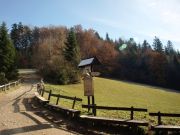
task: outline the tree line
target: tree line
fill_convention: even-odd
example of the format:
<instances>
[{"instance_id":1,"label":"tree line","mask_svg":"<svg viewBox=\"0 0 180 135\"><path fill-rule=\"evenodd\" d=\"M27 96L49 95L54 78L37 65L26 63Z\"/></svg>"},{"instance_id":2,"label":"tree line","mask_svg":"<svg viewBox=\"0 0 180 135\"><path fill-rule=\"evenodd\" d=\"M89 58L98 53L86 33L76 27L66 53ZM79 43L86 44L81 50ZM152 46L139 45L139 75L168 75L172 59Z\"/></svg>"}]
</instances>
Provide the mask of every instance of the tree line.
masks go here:
<instances>
[{"instance_id":1,"label":"tree line","mask_svg":"<svg viewBox=\"0 0 180 135\"><path fill-rule=\"evenodd\" d=\"M45 80L61 84L75 83L80 81L80 72L77 67L78 64L81 58L82 59L96 56L102 64L96 70L102 73L102 76L115 78L149 84L178 89L178 82L180 79L180 53L173 48L173 43L169 40L166 45L163 45L161 41L158 37L155 37L152 46L146 40L141 44L135 42L133 38L126 40L120 38L114 41L109 36L107 32L105 40L98 34L98 32L92 29L83 29L81 25L77 25L71 28L69 28L62 26L38 27L32 27L19 23L13 24L10 32L8 36L11 43L15 49L16 55L15 64L20 68L37 68L39 72L45 79ZM6 71L0 70L1 73Z\"/></svg>"}]
</instances>

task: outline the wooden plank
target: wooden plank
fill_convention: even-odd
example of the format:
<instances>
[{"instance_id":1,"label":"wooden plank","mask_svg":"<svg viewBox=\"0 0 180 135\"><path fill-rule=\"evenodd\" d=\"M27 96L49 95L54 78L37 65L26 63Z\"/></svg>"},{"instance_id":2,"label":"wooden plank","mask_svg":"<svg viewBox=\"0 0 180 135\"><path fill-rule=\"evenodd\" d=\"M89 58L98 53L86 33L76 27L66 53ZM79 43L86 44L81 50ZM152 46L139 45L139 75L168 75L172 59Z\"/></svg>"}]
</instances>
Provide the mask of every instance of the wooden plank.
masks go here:
<instances>
[{"instance_id":1,"label":"wooden plank","mask_svg":"<svg viewBox=\"0 0 180 135\"><path fill-rule=\"evenodd\" d=\"M75 113L77 112L81 112L78 110L72 109L63 107L58 105L50 104L49 102L48 106L53 107L51 108L63 110Z\"/></svg>"},{"instance_id":2,"label":"wooden plank","mask_svg":"<svg viewBox=\"0 0 180 135\"><path fill-rule=\"evenodd\" d=\"M173 131L180 131L180 126L170 125L158 125L156 126L152 126L151 129L154 130L160 130Z\"/></svg>"},{"instance_id":3,"label":"wooden plank","mask_svg":"<svg viewBox=\"0 0 180 135\"><path fill-rule=\"evenodd\" d=\"M71 99L69 100L74 100L74 97L64 96L65 95L60 95L60 98ZM82 101L82 99L80 98L76 98L76 101Z\"/></svg>"},{"instance_id":4,"label":"wooden plank","mask_svg":"<svg viewBox=\"0 0 180 135\"><path fill-rule=\"evenodd\" d=\"M140 120L129 120L127 121L126 121L128 125L135 125L144 126L148 126L150 124L146 121Z\"/></svg>"},{"instance_id":5,"label":"wooden plank","mask_svg":"<svg viewBox=\"0 0 180 135\"><path fill-rule=\"evenodd\" d=\"M111 110L118 110L131 111L132 109L132 108L124 107L116 107L102 106L96 106L96 109L100 109ZM141 108L134 108L133 107L133 111L136 111L147 112L147 109ZM82 108L94 108L94 106L92 105L82 105Z\"/></svg>"},{"instance_id":6,"label":"wooden plank","mask_svg":"<svg viewBox=\"0 0 180 135\"><path fill-rule=\"evenodd\" d=\"M44 90L44 92L49 93L51 91L47 90Z\"/></svg>"},{"instance_id":7,"label":"wooden plank","mask_svg":"<svg viewBox=\"0 0 180 135\"><path fill-rule=\"evenodd\" d=\"M45 99L45 98L40 96L38 92L35 92L35 96L41 101L44 102L49 102L49 100Z\"/></svg>"},{"instance_id":8,"label":"wooden plank","mask_svg":"<svg viewBox=\"0 0 180 135\"><path fill-rule=\"evenodd\" d=\"M166 117L180 117L180 114L172 113L160 113L160 117L161 116ZM159 113L149 113L150 116L158 116L159 114Z\"/></svg>"},{"instance_id":9,"label":"wooden plank","mask_svg":"<svg viewBox=\"0 0 180 135\"><path fill-rule=\"evenodd\" d=\"M56 97L64 98L65 99L74 100L75 97L72 97L58 94L53 94L52 92L51 96ZM76 101L82 101L82 99L81 98L77 98L76 96Z\"/></svg>"},{"instance_id":10,"label":"wooden plank","mask_svg":"<svg viewBox=\"0 0 180 135\"><path fill-rule=\"evenodd\" d=\"M148 126L148 122L144 121L133 120L121 119L110 118L102 117L89 116L85 115L81 115L80 118L88 121L98 122L107 123L115 124L128 125L135 125L144 126Z\"/></svg>"},{"instance_id":11,"label":"wooden plank","mask_svg":"<svg viewBox=\"0 0 180 135\"><path fill-rule=\"evenodd\" d=\"M53 94L52 92L51 96L55 97L59 97L61 95L59 94Z\"/></svg>"}]
</instances>

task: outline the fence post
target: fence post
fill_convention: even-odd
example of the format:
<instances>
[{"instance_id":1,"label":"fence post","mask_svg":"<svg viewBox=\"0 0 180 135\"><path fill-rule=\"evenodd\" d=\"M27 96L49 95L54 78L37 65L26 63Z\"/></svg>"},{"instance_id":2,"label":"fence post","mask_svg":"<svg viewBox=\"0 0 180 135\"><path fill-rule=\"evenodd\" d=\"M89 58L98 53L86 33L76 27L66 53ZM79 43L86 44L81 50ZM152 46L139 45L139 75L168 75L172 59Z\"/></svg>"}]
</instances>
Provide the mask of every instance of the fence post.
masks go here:
<instances>
[{"instance_id":1,"label":"fence post","mask_svg":"<svg viewBox=\"0 0 180 135\"><path fill-rule=\"evenodd\" d=\"M44 93L44 89L41 89L41 93L42 91L41 95L43 98Z\"/></svg>"},{"instance_id":2,"label":"fence post","mask_svg":"<svg viewBox=\"0 0 180 135\"><path fill-rule=\"evenodd\" d=\"M73 110L75 105L76 100L76 96L75 95L72 107Z\"/></svg>"},{"instance_id":3,"label":"fence post","mask_svg":"<svg viewBox=\"0 0 180 135\"><path fill-rule=\"evenodd\" d=\"M50 97L51 97L52 90L50 90L48 98L49 102L50 101Z\"/></svg>"},{"instance_id":4,"label":"fence post","mask_svg":"<svg viewBox=\"0 0 180 135\"><path fill-rule=\"evenodd\" d=\"M131 120L133 120L134 113L134 109L132 105L131 110Z\"/></svg>"},{"instance_id":5,"label":"fence post","mask_svg":"<svg viewBox=\"0 0 180 135\"><path fill-rule=\"evenodd\" d=\"M57 99L56 104L57 105L58 105L60 97L60 93Z\"/></svg>"},{"instance_id":6,"label":"fence post","mask_svg":"<svg viewBox=\"0 0 180 135\"><path fill-rule=\"evenodd\" d=\"M95 117L96 115L96 104L93 104L93 113Z\"/></svg>"},{"instance_id":7,"label":"fence post","mask_svg":"<svg viewBox=\"0 0 180 135\"><path fill-rule=\"evenodd\" d=\"M90 110L90 106L89 108L90 102L90 96L86 97L88 98L88 113Z\"/></svg>"},{"instance_id":8,"label":"fence post","mask_svg":"<svg viewBox=\"0 0 180 135\"><path fill-rule=\"evenodd\" d=\"M159 125L163 124L161 122L161 114L159 110L158 115L158 125Z\"/></svg>"}]
</instances>

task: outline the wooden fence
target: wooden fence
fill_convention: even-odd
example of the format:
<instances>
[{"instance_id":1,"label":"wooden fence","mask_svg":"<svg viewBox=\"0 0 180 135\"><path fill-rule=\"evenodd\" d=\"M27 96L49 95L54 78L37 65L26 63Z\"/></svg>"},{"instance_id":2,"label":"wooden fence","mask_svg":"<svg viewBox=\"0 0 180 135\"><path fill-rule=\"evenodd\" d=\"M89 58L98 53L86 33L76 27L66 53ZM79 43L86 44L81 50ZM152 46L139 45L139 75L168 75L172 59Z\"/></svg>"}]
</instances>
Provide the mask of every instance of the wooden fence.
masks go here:
<instances>
[{"instance_id":1,"label":"wooden fence","mask_svg":"<svg viewBox=\"0 0 180 135\"><path fill-rule=\"evenodd\" d=\"M9 84L1 85L0 87L0 91L4 91L8 90L12 87L14 87L20 84L21 83L21 79L18 80L13 82L7 83Z\"/></svg>"},{"instance_id":2,"label":"wooden fence","mask_svg":"<svg viewBox=\"0 0 180 135\"><path fill-rule=\"evenodd\" d=\"M82 101L82 99L75 96L76 97L67 96L59 94L54 94L53 95L52 90L48 90L40 89L42 90L37 90L42 97L43 97L44 93L48 93L48 101L49 99L49 102L51 97L56 97L57 98L56 103L57 106L60 101L60 98L68 99L73 101L72 108L73 109L74 109L76 101Z\"/></svg>"},{"instance_id":3,"label":"wooden fence","mask_svg":"<svg viewBox=\"0 0 180 135\"><path fill-rule=\"evenodd\" d=\"M131 112L130 115L130 119L133 119L134 117L134 111L142 112L146 112L149 110L142 108L134 108L133 106L129 108L130 107L116 107L102 106L96 106L96 104L92 105L82 105L82 108L92 108L92 110L95 117L96 115L96 111L97 109L112 110L117 110L126 111L130 111Z\"/></svg>"}]
</instances>

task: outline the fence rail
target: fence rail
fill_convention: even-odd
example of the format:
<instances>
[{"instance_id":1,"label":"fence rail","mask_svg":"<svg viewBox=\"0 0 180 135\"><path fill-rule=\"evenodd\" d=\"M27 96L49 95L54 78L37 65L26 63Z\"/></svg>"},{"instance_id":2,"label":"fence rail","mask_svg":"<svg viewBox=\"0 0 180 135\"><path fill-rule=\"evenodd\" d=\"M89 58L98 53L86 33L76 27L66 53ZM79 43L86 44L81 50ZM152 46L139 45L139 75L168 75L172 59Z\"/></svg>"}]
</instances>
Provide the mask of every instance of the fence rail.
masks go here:
<instances>
[{"instance_id":1,"label":"fence rail","mask_svg":"<svg viewBox=\"0 0 180 135\"><path fill-rule=\"evenodd\" d=\"M13 82L7 83L9 84L1 85L0 87L0 91L4 91L8 90L12 87L14 87L18 85L19 85L19 84L21 81L21 79L18 80Z\"/></svg>"},{"instance_id":2,"label":"fence rail","mask_svg":"<svg viewBox=\"0 0 180 135\"><path fill-rule=\"evenodd\" d=\"M130 114L130 118L133 119L134 117L134 111L142 112L146 112L149 110L142 108L134 108L133 106L129 108L130 107L116 107L102 106L96 106L96 104L92 104L94 105L82 105L82 108L89 108L87 109L91 108L93 112L94 116L96 116L96 111L97 109L112 110L117 110L126 111L130 111L131 113Z\"/></svg>"},{"instance_id":3,"label":"fence rail","mask_svg":"<svg viewBox=\"0 0 180 135\"><path fill-rule=\"evenodd\" d=\"M37 89L37 90L39 94L43 97L44 93L48 93L48 100L50 101L51 96L52 97L56 97L57 98L56 103L56 105L58 105L60 98L68 99L73 101L72 108L73 109L74 109L76 101L82 101L82 99L75 96L75 97L68 96L59 94L56 94L52 93L52 90L46 90L41 88L39 83Z\"/></svg>"}]
</instances>

